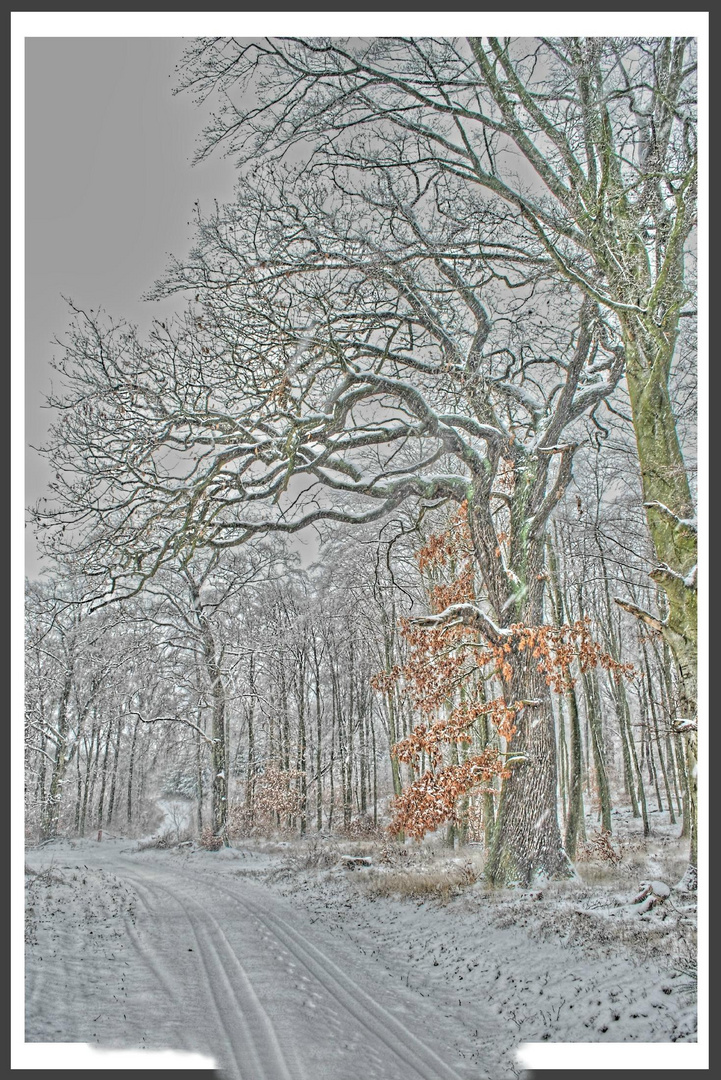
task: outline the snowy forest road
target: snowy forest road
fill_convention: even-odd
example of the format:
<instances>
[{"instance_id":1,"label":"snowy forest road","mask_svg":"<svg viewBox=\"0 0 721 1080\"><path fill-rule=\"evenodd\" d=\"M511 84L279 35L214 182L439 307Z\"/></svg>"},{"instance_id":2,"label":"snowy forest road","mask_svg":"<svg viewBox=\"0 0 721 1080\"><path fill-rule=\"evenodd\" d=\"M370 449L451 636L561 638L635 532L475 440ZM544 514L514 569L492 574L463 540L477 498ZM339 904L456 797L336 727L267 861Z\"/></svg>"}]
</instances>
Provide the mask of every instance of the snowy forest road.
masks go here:
<instances>
[{"instance_id":1,"label":"snowy forest road","mask_svg":"<svg viewBox=\"0 0 721 1080\"><path fill-rule=\"evenodd\" d=\"M83 845L80 865L59 868L64 880L72 869L84 873L83 890L90 905L75 904L76 924L58 918L53 948L44 950L43 962L28 964L27 1041L87 1041L93 1044L197 1051L213 1057L224 1075L245 1080L357 1080L360 1074L373 1080L456 1080L465 1073L462 1060L450 1065L448 1047L443 1047L439 1004L397 984L386 987L353 945L314 926L312 916L303 917L285 901L239 871L218 874L188 866L184 858L160 852L131 853L105 843L101 849ZM93 889L132 897L119 922L111 911L91 910Z\"/></svg>"}]
</instances>

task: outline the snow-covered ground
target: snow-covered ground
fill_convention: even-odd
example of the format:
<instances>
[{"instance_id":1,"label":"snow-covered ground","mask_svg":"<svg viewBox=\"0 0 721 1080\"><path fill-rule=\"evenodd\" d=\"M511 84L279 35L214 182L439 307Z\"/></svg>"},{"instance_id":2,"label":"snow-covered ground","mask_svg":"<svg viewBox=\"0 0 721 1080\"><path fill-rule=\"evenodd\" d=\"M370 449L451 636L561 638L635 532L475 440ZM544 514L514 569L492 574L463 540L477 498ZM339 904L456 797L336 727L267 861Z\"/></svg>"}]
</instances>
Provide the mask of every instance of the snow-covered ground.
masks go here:
<instances>
[{"instance_id":1,"label":"snow-covered ground","mask_svg":"<svg viewBox=\"0 0 721 1080\"><path fill-rule=\"evenodd\" d=\"M388 1080L516 1077L521 1073L514 1054L520 1042L682 1042L695 1040L695 1001L692 974L695 945L693 896L676 891L649 912L633 902L641 879L675 880L683 861L662 836L652 844L629 846L619 867L581 863L582 880L523 891L488 891L480 881L474 848L459 852L327 839L288 844L249 840L215 854L191 846L163 849L128 840L58 841L26 852L26 1041L31 1042L84 1042L98 1046L196 1051L212 1057L227 1075L248 1080L356 1080L360 1076ZM350 871L338 862L342 854L369 855L372 864Z\"/></svg>"}]
</instances>

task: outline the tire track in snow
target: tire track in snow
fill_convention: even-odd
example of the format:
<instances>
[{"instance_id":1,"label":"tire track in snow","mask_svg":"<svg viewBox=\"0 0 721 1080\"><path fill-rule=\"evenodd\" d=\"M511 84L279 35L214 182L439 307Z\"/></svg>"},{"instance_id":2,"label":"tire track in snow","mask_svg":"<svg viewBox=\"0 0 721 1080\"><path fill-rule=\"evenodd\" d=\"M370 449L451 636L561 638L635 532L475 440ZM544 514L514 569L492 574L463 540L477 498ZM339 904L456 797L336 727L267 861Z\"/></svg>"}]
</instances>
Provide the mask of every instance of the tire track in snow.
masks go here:
<instances>
[{"instance_id":1,"label":"tire track in snow","mask_svg":"<svg viewBox=\"0 0 721 1080\"><path fill-rule=\"evenodd\" d=\"M306 1073L296 1055L294 1053L294 1071L293 1075L288 1071L287 1058L288 1054L283 1049L279 1042L270 1018L257 995L245 970L227 938L220 923L211 916L213 922L237 971L247 993L252 1000L260 1017L268 1039L272 1040L277 1045L277 1053L281 1064L283 1080L306 1080Z\"/></svg>"},{"instance_id":2,"label":"tire track in snow","mask_svg":"<svg viewBox=\"0 0 721 1080\"><path fill-rule=\"evenodd\" d=\"M290 1071L285 1055L274 1029L271 1020L259 999L240 960L230 944L220 924L209 911L188 898L184 898L166 883L160 885L154 879L152 884L172 898L182 909L195 937L207 982L215 1005L216 1019L222 1029L226 1046L242 1080L305 1080L298 1064L294 1072ZM210 922L223 945L219 949L204 923ZM228 1024L226 1018L228 1003L234 1003L233 1022ZM245 1063L250 1055L253 1059L254 1066L251 1072L246 1070ZM218 981L222 984L226 996L218 996ZM193 911L201 911L202 922ZM221 1061L223 1071L228 1071L228 1066Z\"/></svg>"},{"instance_id":3,"label":"tire track in snow","mask_svg":"<svg viewBox=\"0 0 721 1080\"><path fill-rule=\"evenodd\" d=\"M295 927L279 915L261 909L252 901L216 881L190 873L192 877L230 896L272 934L324 988L338 1005L342 1006L374 1039L381 1042L406 1068L411 1067L421 1080L459 1080L458 1074L433 1050L421 1041L388 1011L348 977L337 964ZM397 1080L411 1080L406 1072Z\"/></svg>"},{"instance_id":4,"label":"tire track in snow","mask_svg":"<svg viewBox=\"0 0 721 1080\"><path fill-rule=\"evenodd\" d=\"M179 999L176 989L156 960L152 952L150 943L141 941L140 935L132 920L132 915L125 913L125 926L128 937L136 952L145 966L149 967L173 1006L178 1007ZM147 889L134 880L135 894L151 921L154 917L154 908L143 899L142 893L147 893Z\"/></svg>"}]
</instances>

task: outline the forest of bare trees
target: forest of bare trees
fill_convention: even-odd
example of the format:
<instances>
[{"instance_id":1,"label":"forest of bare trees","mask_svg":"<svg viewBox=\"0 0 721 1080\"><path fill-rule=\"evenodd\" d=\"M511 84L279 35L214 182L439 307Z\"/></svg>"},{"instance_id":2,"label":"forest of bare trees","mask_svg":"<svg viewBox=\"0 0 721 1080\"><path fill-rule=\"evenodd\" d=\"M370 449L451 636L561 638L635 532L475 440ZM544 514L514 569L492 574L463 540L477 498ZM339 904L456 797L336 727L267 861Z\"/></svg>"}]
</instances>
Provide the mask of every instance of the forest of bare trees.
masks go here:
<instances>
[{"instance_id":1,"label":"forest of bare trees","mask_svg":"<svg viewBox=\"0 0 721 1080\"><path fill-rule=\"evenodd\" d=\"M694 883L697 860L696 227L695 50L692 38L199 40L190 43L178 76L178 91L217 104L198 156L227 152L238 166L237 199L197 218L194 248L176 256L148 300L176 296L178 314L143 336L132 325L76 303L55 364L54 423L45 451L55 478L32 514L47 571L26 586L26 835L35 840L106 833L141 836L157 826L157 800L187 801L191 833L212 849L250 835L422 836L439 829L446 845L482 844L488 883L505 885L567 875L591 842L613 843L618 814L630 815L649 836L658 822L676 825Z\"/></svg>"}]
</instances>

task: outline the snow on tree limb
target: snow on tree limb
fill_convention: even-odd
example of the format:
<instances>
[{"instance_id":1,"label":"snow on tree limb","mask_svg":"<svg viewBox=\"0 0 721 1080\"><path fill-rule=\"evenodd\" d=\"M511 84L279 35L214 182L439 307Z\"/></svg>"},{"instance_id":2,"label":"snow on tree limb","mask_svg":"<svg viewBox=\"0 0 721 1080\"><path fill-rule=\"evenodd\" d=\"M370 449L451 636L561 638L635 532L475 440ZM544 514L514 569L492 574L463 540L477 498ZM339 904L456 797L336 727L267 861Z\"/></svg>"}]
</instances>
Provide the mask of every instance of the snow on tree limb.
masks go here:
<instances>
[{"instance_id":1,"label":"snow on tree limb","mask_svg":"<svg viewBox=\"0 0 721 1080\"><path fill-rule=\"evenodd\" d=\"M499 627L483 612L476 605L469 603L458 603L450 605L442 612L436 615L420 616L410 620L411 624L422 627L448 627L458 625L463 625L482 631L491 643L498 644L510 637L511 631Z\"/></svg>"},{"instance_id":2,"label":"snow on tree limb","mask_svg":"<svg viewBox=\"0 0 721 1080\"><path fill-rule=\"evenodd\" d=\"M667 506L664 503L657 501L644 502L644 507L648 509L655 509L664 517L683 530L687 533L696 536L698 524L696 518L682 518L677 515Z\"/></svg>"},{"instance_id":3,"label":"snow on tree limb","mask_svg":"<svg viewBox=\"0 0 721 1080\"><path fill-rule=\"evenodd\" d=\"M689 589L697 589L697 566L696 564L686 576L675 571L666 564L659 564L648 573L651 579L661 584L671 584L674 582L679 582Z\"/></svg>"},{"instance_id":4,"label":"snow on tree limb","mask_svg":"<svg viewBox=\"0 0 721 1080\"><path fill-rule=\"evenodd\" d=\"M662 633L665 628L665 623L647 611L639 607L635 604L629 601L614 596L614 601L619 607L633 615L641 621L658 632Z\"/></svg>"},{"instance_id":5,"label":"snow on tree limb","mask_svg":"<svg viewBox=\"0 0 721 1080\"><path fill-rule=\"evenodd\" d=\"M213 746L214 739L208 737L206 733L197 725L185 718L173 716L161 716L147 719L140 716L141 722L145 724L152 724L162 722L175 722L183 724L193 729L198 734L199 734L206 744Z\"/></svg>"}]
</instances>

